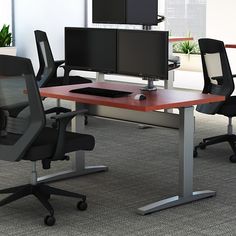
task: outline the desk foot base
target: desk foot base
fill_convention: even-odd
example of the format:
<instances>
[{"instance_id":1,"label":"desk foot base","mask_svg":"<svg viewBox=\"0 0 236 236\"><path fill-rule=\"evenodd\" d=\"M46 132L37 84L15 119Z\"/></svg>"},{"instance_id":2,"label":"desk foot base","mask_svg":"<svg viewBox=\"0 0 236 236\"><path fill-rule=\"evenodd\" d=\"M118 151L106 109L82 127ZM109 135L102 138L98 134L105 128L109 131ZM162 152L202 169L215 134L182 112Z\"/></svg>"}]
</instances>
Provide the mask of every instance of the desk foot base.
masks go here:
<instances>
[{"instance_id":1,"label":"desk foot base","mask_svg":"<svg viewBox=\"0 0 236 236\"><path fill-rule=\"evenodd\" d=\"M138 209L137 212L138 214L143 215L144 215L159 211L169 208L185 204L202 199L212 197L216 195L216 193L215 191L205 190L206 191L201 191L193 192L193 194L191 196L187 197L182 197L176 196L159 201L145 206Z\"/></svg>"},{"instance_id":2,"label":"desk foot base","mask_svg":"<svg viewBox=\"0 0 236 236\"><path fill-rule=\"evenodd\" d=\"M88 166L81 170L70 170L48 175L40 177L37 180L38 183L45 183L57 181L63 180L67 179L81 176L90 174L99 172L108 171L108 167L104 166Z\"/></svg>"}]
</instances>

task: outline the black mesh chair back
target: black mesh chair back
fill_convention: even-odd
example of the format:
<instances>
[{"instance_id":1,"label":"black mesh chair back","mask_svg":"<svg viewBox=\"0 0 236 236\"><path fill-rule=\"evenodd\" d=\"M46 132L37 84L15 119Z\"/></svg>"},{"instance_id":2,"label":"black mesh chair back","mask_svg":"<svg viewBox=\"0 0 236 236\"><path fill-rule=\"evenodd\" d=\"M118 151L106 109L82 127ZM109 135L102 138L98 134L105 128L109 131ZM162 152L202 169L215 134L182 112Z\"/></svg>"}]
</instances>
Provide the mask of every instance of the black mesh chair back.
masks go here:
<instances>
[{"instance_id":1,"label":"black mesh chair back","mask_svg":"<svg viewBox=\"0 0 236 236\"><path fill-rule=\"evenodd\" d=\"M20 160L24 155L27 149L37 137L45 124L45 117L42 104L34 74L31 61L28 59L10 56L0 55L0 100L1 120L5 120L3 116L6 116L7 122L6 127L2 127L5 131L2 130L0 138L0 151L2 160L13 161ZM26 102L27 108L18 117L9 117L8 110L13 106L17 107L17 104L21 104Z\"/></svg>"},{"instance_id":2,"label":"black mesh chair back","mask_svg":"<svg viewBox=\"0 0 236 236\"><path fill-rule=\"evenodd\" d=\"M46 33L42 31L38 30L35 31L35 36L37 49L39 61L39 70L37 74L36 78L39 84L39 87L45 87L52 83L51 79L56 76L56 71L57 69L49 43Z\"/></svg>"},{"instance_id":3,"label":"black mesh chair back","mask_svg":"<svg viewBox=\"0 0 236 236\"><path fill-rule=\"evenodd\" d=\"M226 99L231 95L234 90L234 84L233 77L228 59L224 45L225 44L221 41L213 39L203 38L205 39L199 39L199 44L201 55L203 71L204 79L204 84L203 93L207 93L226 96ZM224 102L220 102L216 103L213 103L201 105L198 105L196 110L203 113L210 114L214 114L218 112Z\"/></svg>"}]
</instances>

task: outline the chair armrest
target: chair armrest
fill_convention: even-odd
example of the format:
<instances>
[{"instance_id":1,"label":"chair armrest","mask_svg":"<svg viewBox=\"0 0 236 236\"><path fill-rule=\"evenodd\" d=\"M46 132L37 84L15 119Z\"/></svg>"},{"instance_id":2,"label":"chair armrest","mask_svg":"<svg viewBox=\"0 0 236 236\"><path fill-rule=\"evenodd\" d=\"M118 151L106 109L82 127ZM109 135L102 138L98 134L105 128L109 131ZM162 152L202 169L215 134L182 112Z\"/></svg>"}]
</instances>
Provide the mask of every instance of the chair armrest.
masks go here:
<instances>
[{"instance_id":1,"label":"chair armrest","mask_svg":"<svg viewBox=\"0 0 236 236\"><path fill-rule=\"evenodd\" d=\"M55 119L55 120L60 122L64 122L68 119L69 121L74 117L79 114L85 113L89 110L85 109L79 109L81 110L69 112L57 114L58 115L51 116L51 119Z\"/></svg>"},{"instance_id":2,"label":"chair armrest","mask_svg":"<svg viewBox=\"0 0 236 236\"><path fill-rule=\"evenodd\" d=\"M66 60L56 60L55 62L54 60L56 67L57 68L62 65L65 61Z\"/></svg>"},{"instance_id":3,"label":"chair armrest","mask_svg":"<svg viewBox=\"0 0 236 236\"><path fill-rule=\"evenodd\" d=\"M171 70L176 69L180 67L180 57L178 56L169 56L168 61L168 70Z\"/></svg>"},{"instance_id":4,"label":"chair armrest","mask_svg":"<svg viewBox=\"0 0 236 236\"><path fill-rule=\"evenodd\" d=\"M172 63L168 63L168 71L176 69L180 67L180 64L175 63L171 62Z\"/></svg>"},{"instance_id":5,"label":"chair armrest","mask_svg":"<svg viewBox=\"0 0 236 236\"><path fill-rule=\"evenodd\" d=\"M216 80L218 84L218 85L222 85L223 83L223 76L217 76L215 77L211 77L212 80Z\"/></svg>"},{"instance_id":6,"label":"chair armrest","mask_svg":"<svg viewBox=\"0 0 236 236\"><path fill-rule=\"evenodd\" d=\"M168 61L172 62L176 64L180 64L180 57L178 56L169 56Z\"/></svg>"},{"instance_id":7,"label":"chair armrest","mask_svg":"<svg viewBox=\"0 0 236 236\"><path fill-rule=\"evenodd\" d=\"M236 77L236 74L231 75L234 77L232 78Z\"/></svg>"},{"instance_id":8,"label":"chair armrest","mask_svg":"<svg viewBox=\"0 0 236 236\"><path fill-rule=\"evenodd\" d=\"M87 110L86 109L82 109L80 110L71 112L63 113L50 117L58 122L58 134L57 143L54 154L52 158L54 160L58 160L63 159L63 158L65 154L64 148L65 149L64 143L65 145L65 136L66 128L71 119L77 115L87 112Z\"/></svg>"}]
</instances>

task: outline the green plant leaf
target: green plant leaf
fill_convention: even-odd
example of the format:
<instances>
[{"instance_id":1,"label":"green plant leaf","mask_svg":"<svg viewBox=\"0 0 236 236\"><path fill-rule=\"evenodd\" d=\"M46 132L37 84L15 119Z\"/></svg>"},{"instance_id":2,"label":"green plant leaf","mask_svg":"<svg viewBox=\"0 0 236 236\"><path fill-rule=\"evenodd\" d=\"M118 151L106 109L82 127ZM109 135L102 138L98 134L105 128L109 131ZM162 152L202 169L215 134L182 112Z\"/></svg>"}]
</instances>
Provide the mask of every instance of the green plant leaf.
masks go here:
<instances>
[{"instance_id":1,"label":"green plant leaf","mask_svg":"<svg viewBox=\"0 0 236 236\"><path fill-rule=\"evenodd\" d=\"M180 42L173 44L173 52L177 53L192 54L199 54L200 52L199 48L198 43L197 43L193 41L182 41L184 42Z\"/></svg>"},{"instance_id":2,"label":"green plant leaf","mask_svg":"<svg viewBox=\"0 0 236 236\"><path fill-rule=\"evenodd\" d=\"M0 31L0 47L6 47L11 45L12 41L12 35L9 31L9 25L4 24L1 30Z\"/></svg>"}]
</instances>

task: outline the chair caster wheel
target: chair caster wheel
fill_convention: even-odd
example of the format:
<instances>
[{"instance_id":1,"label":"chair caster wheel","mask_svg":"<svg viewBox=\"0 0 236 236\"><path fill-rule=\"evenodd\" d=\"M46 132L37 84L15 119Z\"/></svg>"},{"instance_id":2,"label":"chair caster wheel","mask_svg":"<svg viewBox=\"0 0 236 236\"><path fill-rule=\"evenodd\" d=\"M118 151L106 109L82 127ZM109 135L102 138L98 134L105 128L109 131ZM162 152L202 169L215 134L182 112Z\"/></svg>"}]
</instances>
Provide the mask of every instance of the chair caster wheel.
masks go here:
<instances>
[{"instance_id":1,"label":"chair caster wheel","mask_svg":"<svg viewBox=\"0 0 236 236\"><path fill-rule=\"evenodd\" d=\"M193 157L196 158L198 157L198 153L197 150L194 149L193 153Z\"/></svg>"},{"instance_id":2,"label":"chair caster wheel","mask_svg":"<svg viewBox=\"0 0 236 236\"><path fill-rule=\"evenodd\" d=\"M54 216L48 215L44 218L44 221L45 225L49 226L53 226L55 224L56 220Z\"/></svg>"},{"instance_id":3,"label":"chair caster wheel","mask_svg":"<svg viewBox=\"0 0 236 236\"><path fill-rule=\"evenodd\" d=\"M202 150L206 149L206 144L204 142L200 142L199 145L198 145L201 150Z\"/></svg>"},{"instance_id":4,"label":"chair caster wheel","mask_svg":"<svg viewBox=\"0 0 236 236\"><path fill-rule=\"evenodd\" d=\"M236 155L231 155L229 159L230 159L230 162L235 163L236 163Z\"/></svg>"},{"instance_id":5,"label":"chair caster wheel","mask_svg":"<svg viewBox=\"0 0 236 236\"><path fill-rule=\"evenodd\" d=\"M79 201L77 205L77 209L82 210L80 211L85 211L86 210L88 206L86 202L84 201Z\"/></svg>"}]
</instances>

